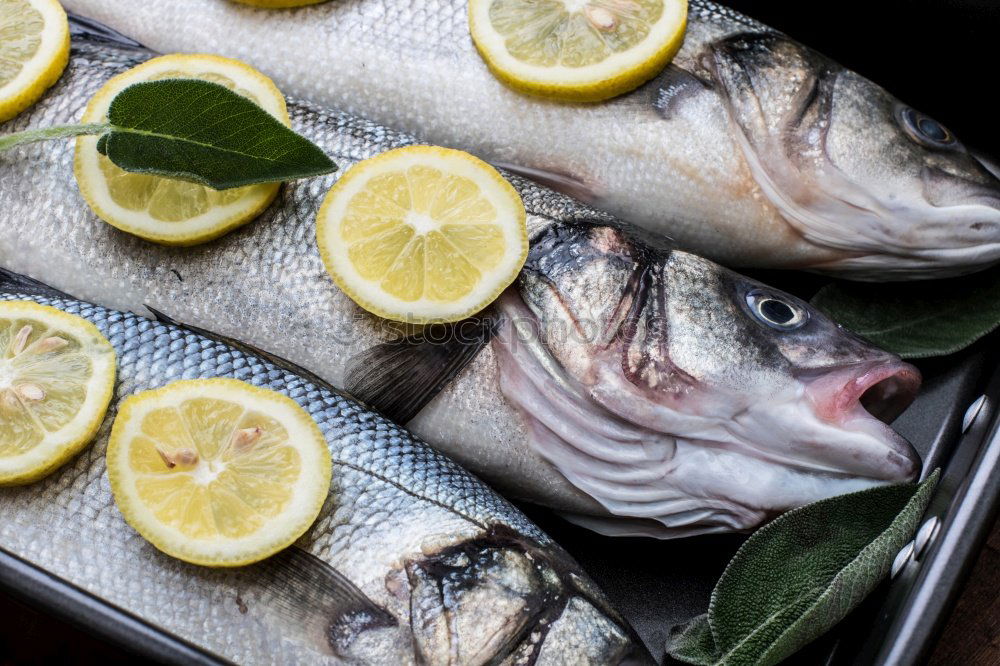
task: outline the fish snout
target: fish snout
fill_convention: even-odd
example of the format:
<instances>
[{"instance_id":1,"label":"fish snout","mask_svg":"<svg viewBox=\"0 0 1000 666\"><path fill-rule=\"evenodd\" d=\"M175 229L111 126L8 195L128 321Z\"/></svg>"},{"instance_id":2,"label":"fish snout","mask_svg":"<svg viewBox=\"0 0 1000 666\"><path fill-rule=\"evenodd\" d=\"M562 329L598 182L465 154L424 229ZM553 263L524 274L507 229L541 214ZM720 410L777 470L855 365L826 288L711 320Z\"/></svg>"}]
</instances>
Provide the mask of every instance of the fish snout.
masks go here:
<instances>
[{"instance_id":1,"label":"fish snout","mask_svg":"<svg viewBox=\"0 0 1000 666\"><path fill-rule=\"evenodd\" d=\"M925 222L917 226L917 230L924 226L929 233L932 227L940 227L937 233L943 247L961 248L1000 243L1000 178L983 163L978 161L975 172L962 174L939 168L925 168L922 176L924 196L932 208Z\"/></svg>"},{"instance_id":2,"label":"fish snout","mask_svg":"<svg viewBox=\"0 0 1000 666\"><path fill-rule=\"evenodd\" d=\"M840 466L844 472L891 482L911 481L917 478L922 467L921 459L911 444L888 426L914 401L921 384L921 374L916 367L895 359L859 364L831 370L808 383L806 392L817 419L842 431L845 440L836 447L841 458Z\"/></svg>"}]
</instances>

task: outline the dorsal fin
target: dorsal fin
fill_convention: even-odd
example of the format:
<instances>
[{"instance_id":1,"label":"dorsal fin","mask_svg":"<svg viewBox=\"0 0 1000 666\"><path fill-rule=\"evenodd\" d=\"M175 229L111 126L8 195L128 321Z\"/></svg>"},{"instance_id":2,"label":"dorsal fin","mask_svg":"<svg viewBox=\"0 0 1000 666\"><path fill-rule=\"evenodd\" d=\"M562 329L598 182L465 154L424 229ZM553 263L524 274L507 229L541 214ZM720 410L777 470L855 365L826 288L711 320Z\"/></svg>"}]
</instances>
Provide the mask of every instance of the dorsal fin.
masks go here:
<instances>
[{"instance_id":1,"label":"dorsal fin","mask_svg":"<svg viewBox=\"0 0 1000 666\"><path fill-rule=\"evenodd\" d=\"M72 300L77 300L76 298L44 283L31 277L16 273L0 267L0 290L32 296L38 296L54 298L64 298Z\"/></svg>"},{"instance_id":2,"label":"dorsal fin","mask_svg":"<svg viewBox=\"0 0 1000 666\"><path fill-rule=\"evenodd\" d=\"M664 120L671 120L679 107L693 95L699 94L711 89L711 84L687 70L671 63L651 82L650 86L654 96L652 102L654 109Z\"/></svg>"},{"instance_id":3,"label":"dorsal fin","mask_svg":"<svg viewBox=\"0 0 1000 666\"><path fill-rule=\"evenodd\" d=\"M68 12L70 31L72 38L85 37L92 40L105 42L123 46L144 48L140 43L92 19Z\"/></svg>"},{"instance_id":4,"label":"dorsal fin","mask_svg":"<svg viewBox=\"0 0 1000 666\"><path fill-rule=\"evenodd\" d=\"M508 171L553 190L589 204L593 204L600 198L600 194L592 187L582 180L571 175L543 168L526 166L507 162L493 162L495 167Z\"/></svg>"}]
</instances>

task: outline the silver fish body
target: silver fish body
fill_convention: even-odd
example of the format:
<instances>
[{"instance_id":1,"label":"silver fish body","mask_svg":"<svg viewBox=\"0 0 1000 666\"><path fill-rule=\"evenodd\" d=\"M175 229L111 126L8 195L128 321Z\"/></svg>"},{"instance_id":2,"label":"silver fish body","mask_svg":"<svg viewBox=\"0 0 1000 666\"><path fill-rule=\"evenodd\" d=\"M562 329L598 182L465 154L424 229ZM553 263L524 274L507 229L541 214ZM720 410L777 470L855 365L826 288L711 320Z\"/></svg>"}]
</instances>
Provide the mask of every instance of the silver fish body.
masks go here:
<instances>
[{"instance_id":1,"label":"silver fish body","mask_svg":"<svg viewBox=\"0 0 1000 666\"><path fill-rule=\"evenodd\" d=\"M679 245L729 265L806 268L871 280L939 277L976 270L1000 260L1000 182L939 124L900 102L878 86L766 26L707 0L691 0L686 42L671 66L646 86L618 99L591 105L557 104L520 95L497 82L476 52L467 29L467 0L345 0L279 13L216 0L184 0L136 5L128 0L66 0L68 9L102 21L160 52L210 51L255 63L289 93L416 134L421 140L462 148L585 196L616 216L673 238Z\"/></svg>"},{"instance_id":2,"label":"silver fish body","mask_svg":"<svg viewBox=\"0 0 1000 666\"><path fill-rule=\"evenodd\" d=\"M241 664L308 663L423 664L518 663L533 656L541 663L616 663L643 655L626 626L570 558L519 512L469 474L404 431L350 399L289 370L220 341L171 325L65 298L15 284L0 275L0 301L31 300L90 320L112 342L118 357L118 386L109 413L94 443L78 457L42 481L22 487L0 488L0 547L93 594L215 654ZM105 471L105 450L118 403L129 395L180 379L231 377L290 396L312 415L327 438L334 466L330 496L316 524L289 550L265 562L234 570L215 570L187 564L159 552L127 526L113 500Z\"/></svg>"},{"instance_id":3,"label":"silver fish body","mask_svg":"<svg viewBox=\"0 0 1000 666\"><path fill-rule=\"evenodd\" d=\"M489 312L491 338L456 377L411 419L397 415L420 437L511 496L553 507L587 526L611 534L643 534L662 537L751 529L778 512L824 497L915 476L920 462L909 445L861 406L860 399L888 420L911 400L920 376L897 358L855 338L804 303L688 253L672 250L587 206L516 177L510 177L525 202L533 248L519 280ZM212 243L188 249L161 248L120 232L97 220L79 196L72 172L72 143L50 142L20 147L0 158L0 266L34 277L95 303L142 313L147 305L184 323L215 331L288 359L376 405L419 390L423 377L395 363L409 359L424 369L457 341L385 354L400 332L357 307L329 280L315 246L315 214L335 175L289 184L259 220ZM76 38L70 66L60 83L30 112L0 128L2 132L74 121L103 81L151 55L146 51ZM345 170L356 161L411 142L411 138L352 117L291 100L292 125L324 149Z\"/></svg>"}]
</instances>

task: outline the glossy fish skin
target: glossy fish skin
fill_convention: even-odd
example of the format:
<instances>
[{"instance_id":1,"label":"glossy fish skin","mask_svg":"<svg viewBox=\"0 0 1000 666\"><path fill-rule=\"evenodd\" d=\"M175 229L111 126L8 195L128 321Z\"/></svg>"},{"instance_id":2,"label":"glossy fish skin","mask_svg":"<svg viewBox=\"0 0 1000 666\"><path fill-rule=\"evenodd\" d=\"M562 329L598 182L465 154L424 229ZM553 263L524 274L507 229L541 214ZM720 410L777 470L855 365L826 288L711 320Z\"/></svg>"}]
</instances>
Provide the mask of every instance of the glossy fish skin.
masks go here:
<instances>
[{"instance_id":1,"label":"glossy fish skin","mask_svg":"<svg viewBox=\"0 0 1000 666\"><path fill-rule=\"evenodd\" d=\"M94 323L115 347L119 364L119 385L108 416L95 442L84 453L42 481L28 486L0 489L0 546L74 584L216 654L241 664L294 663L493 663L533 654L540 663L617 663L629 656L643 658L621 621L569 557L515 509L472 476L401 429L340 394L254 355L179 327L61 297L23 295L0 276L0 300L30 300L78 315ZM160 553L126 524L115 506L106 477L104 452L117 406L126 396L177 380L213 377L235 378L289 395L314 417L329 441L334 470L330 499L313 528L289 551L261 564L235 570L213 570L183 563ZM337 595L341 576L348 578L349 593Z\"/></svg>"},{"instance_id":2,"label":"glossy fish skin","mask_svg":"<svg viewBox=\"0 0 1000 666\"><path fill-rule=\"evenodd\" d=\"M207 51L244 59L271 75L286 92L413 133L422 140L469 150L498 164L510 164L594 202L620 218L673 238L679 245L728 265L815 269L857 279L883 280L939 277L978 270L1000 260L1000 182L942 127L899 102L882 88L750 18L707 0L691 0L686 42L670 67L646 86L612 101L582 106L551 103L517 94L493 79L468 36L466 0L340 0L292 11L273 12L215 0L181 0L137 5L129 0L66 0L67 9L97 19L158 51Z\"/></svg>"},{"instance_id":3,"label":"glossy fish skin","mask_svg":"<svg viewBox=\"0 0 1000 666\"><path fill-rule=\"evenodd\" d=\"M809 327L786 334L763 325L747 308L747 293L761 287L706 260L647 241L606 214L518 178L510 178L525 202L533 247L526 271L489 315L496 318L495 336L459 375L407 424L415 434L509 495L552 507L600 531L669 537L750 529L781 510L832 495L914 476L918 465L914 451L888 428L867 415L850 392L842 406L822 415L817 405L831 403L841 389L889 380L900 385L903 406L918 382L915 371L891 356L860 342L797 300L769 291L809 317ZM357 366L382 372L389 363L364 356L398 335L395 328L362 311L337 289L325 271L315 245L315 212L337 175L292 183L257 221L210 244L186 249L161 248L119 232L96 219L79 196L72 173L72 143L50 142L17 148L0 160L0 266L40 279L94 303L144 313L146 304L186 324L209 329L287 358L337 386L356 390L349 371ZM58 86L31 112L1 128L0 132L71 122L107 78L149 56L148 52L76 38L70 67ZM411 142L410 138L361 120L293 101L288 104L294 127L323 148L344 172L356 161ZM395 377L383 388L400 394L424 378L414 373ZM565 333L595 325L609 340L567 338ZM669 328L669 336L635 337L638 323ZM556 391L543 402L520 398L535 390ZM690 390L698 399L677 400L670 386ZM511 335L520 319L529 326L523 340ZM757 471L751 478L732 473L747 465ZM807 389L818 376L826 379L821 391ZM556 308L551 295L558 294L566 307ZM821 433L823 452L812 451ZM874 402L899 406L887 396ZM748 414L738 425L733 415Z\"/></svg>"}]
</instances>

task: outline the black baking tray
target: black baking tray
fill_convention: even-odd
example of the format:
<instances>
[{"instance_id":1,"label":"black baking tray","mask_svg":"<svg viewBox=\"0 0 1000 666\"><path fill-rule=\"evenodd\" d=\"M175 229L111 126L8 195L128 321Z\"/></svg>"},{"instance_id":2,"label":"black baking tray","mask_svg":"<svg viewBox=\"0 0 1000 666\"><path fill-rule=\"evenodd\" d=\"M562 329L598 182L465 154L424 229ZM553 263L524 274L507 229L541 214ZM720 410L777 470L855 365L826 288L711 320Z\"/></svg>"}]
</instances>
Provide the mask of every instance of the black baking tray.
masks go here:
<instances>
[{"instance_id":1,"label":"black baking tray","mask_svg":"<svg viewBox=\"0 0 1000 666\"><path fill-rule=\"evenodd\" d=\"M1000 336L993 334L961 354L918 364L926 378L920 397L894 426L915 445L925 460L925 472L940 466L944 472L923 521L938 519L939 525L928 544L840 625L791 660L789 664L875 664L898 665L921 664L929 656L995 519L1000 501ZM995 62L996 35L1000 35L1000 7L995 0L869 0L865 2L807 3L796 0L722 0L727 4L787 33L886 86L905 101L938 118L986 154L1000 157L1000 133L995 131L995 105L988 103L985 64ZM713 585L745 536L716 536L664 542L604 537L567 524L544 509L525 505L524 510L575 556L631 622L652 653L662 657L670 627L705 611ZM226 662L0 549L0 587L12 596L100 636L142 658L166 663L209 664ZM771 273L765 279L780 286L782 275ZM795 289L801 294L819 282Z\"/></svg>"}]
</instances>

